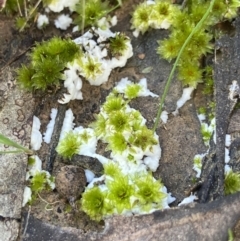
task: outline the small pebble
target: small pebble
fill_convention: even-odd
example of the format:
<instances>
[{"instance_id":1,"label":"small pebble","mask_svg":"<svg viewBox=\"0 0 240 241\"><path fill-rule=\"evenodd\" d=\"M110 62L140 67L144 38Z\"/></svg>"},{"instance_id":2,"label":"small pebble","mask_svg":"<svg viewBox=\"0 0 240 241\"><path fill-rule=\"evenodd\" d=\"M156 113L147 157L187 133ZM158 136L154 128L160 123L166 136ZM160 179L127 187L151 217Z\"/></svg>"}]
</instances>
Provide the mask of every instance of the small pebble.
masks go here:
<instances>
[{"instance_id":1,"label":"small pebble","mask_svg":"<svg viewBox=\"0 0 240 241\"><path fill-rule=\"evenodd\" d=\"M84 190L86 185L86 180L85 173L83 169L77 166L69 165L68 165L61 168L59 173L56 176L55 182L57 191L60 194L70 202L70 204L74 202L77 198L78 199L81 194Z\"/></svg>"}]
</instances>

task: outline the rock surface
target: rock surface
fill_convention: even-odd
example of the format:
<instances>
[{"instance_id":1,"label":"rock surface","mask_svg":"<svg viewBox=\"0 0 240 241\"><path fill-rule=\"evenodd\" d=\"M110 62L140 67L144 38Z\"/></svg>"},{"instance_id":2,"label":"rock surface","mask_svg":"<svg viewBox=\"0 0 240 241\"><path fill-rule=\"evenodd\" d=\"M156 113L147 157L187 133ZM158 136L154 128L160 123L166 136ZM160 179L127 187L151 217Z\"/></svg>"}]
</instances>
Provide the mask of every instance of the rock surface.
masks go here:
<instances>
[{"instance_id":1,"label":"rock surface","mask_svg":"<svg viewBox=\"0 0 240 241\"><path fill-rule=\"evenodd\" d=\"M207 204L197 204L189 206L161 211L158 211L149 215L129 217L124 217L120 216L111 218L105 221L105 227L104 231L100 233L92 232L85 233L81 230L70 228L62 228L44 223L31 216L29 222L25 238L23 238L23 241L39 241L43 240L54 241L85 241L90 240L113 241L138 241L149 240L153 241L161 240L176 241L174 240L189 241L206 241L213 240L224 241L228 239L228 229L232 229L240 217L240 194L236 194Z\"/></svg>"}]
</instances>

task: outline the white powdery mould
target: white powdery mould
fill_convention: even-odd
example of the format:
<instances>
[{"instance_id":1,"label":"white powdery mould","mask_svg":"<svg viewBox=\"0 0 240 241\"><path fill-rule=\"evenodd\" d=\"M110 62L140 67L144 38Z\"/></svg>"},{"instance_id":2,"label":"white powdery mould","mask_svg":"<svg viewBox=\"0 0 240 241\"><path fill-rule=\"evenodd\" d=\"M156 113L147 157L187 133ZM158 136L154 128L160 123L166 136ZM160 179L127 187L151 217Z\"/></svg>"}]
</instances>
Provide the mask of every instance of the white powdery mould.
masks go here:
<instances>
[{"instance_id":1,"label":"white powdery mould","mask_svg":"<svg viewBox=\"0 0 240 241\"><path fill-rule=\"evenodd\" d=\"M141 87L139 92L138 95L139 96L145 97L148 96L154 97L158 97L159 96L150 91L147 87L147 80L146 78L142 78L137 84ZM121 93L125 94L127 87L133 85L134 83L128 79L128 77L124 78L122 78L115 87L114 89L119 93Z\"/></svg>"},{"instance_id":2,"label":"white powdery mould","mask_svg":"<svg viewBox=\"0 0 240 241\"><path fill-rule=\"evenodd\" d=\"M126 48L124 52L119 57L106 58L108 54L106 42L108 42L109 38L113 38L116 37L117 33L114 33L107 29L104 30L99 28L93 28L80 37L74 40L75 43L81 45L83 49L84 55L80 58L78 68L80 75L84 77L88 80L90 84L98 86L108 81L109 76L112 70L117 67L121 67L125 66L127 61L133 54L132 46L130 42L130 39L126 37ZM95 66L91 72L89 66ZM97 40L94 39L97 37Z\"/></svg>"},{"instance_id":3,"label":"white powdery mould","mask_svg":"<svg viewBox=\"0 0 240 241\"><path fill-rule=\"evenodd\" d=\"M161 157L161 149L159 144L157 145L151 146L151 147L147 149L144 153L144 156L146 156L143 160L144 164L153 172L157 172L156 171L159 165L159 161ZM158 140L158 137L155 133L155 138L156 136Z\"/></svg>"},{"instance_id":4,"label":"white powdery mould","mask_svg":"<svg viewBox=\"0 0 240 241\"><path fill-rule=\"evenodd\" d=\"M178 206L180 206L188 204L193 202L195 202L193 201L198 199L197 196L191 193L192 194L188 197L183 199L181 203L178 204Z\"/></svg>"},{"instance_id":5,"label":"white powdery mould","mask_svg":"<svg viewBox=\"0 0 240 241\"><path fill-rule=\"evenodd\" d=\"M32 192L30 188L26 186L25 185L23 196L22 207L24 207L30 200L31 202L32 197L30 196L32 196Z\"/></svg>"},{"instance_id":6,"label":"white powdery mould","mask_svg":"<svg viewBox=\"0 0 240 241\"><path fill-rule=\"evenodd\" d=\"M62 127L60 135L59 141L63 139L66 132L67 134L68 132L73 130L74 126L74 123L73 122L74 118L73 113L71 109L68 109L65 114L65 116Z\"/></svg>"},{"instance_id":7,"label":"white powdery mould","mask_svg":"<svg viewBox=\"0 0 240 241\"><path fill-rule=\"evenodd\" d=\"M239 86L236 80L233 80L232 82L232 86L231 84L229 88L229 93L228 97L230 100L234 100L234 97L236 100L236 95L240 94L239 93Z\"/></svg>"},{"instance_id":8,"label":"white powdery mould","mask_svg":"<svg viewBox=\"0 0 240 241\"><path fill-rule=\"evenodd\" d=\"M39 132L41 124L39 118L38 118L35 116L33 116L33 121L31 135L31 140L30 144L32 149L35 150L39 150L41 146L42 142L42 135L40 131Z\"/></svg>"},{"instance_id":9,"label":"white powdery mould","mask_svg":"<svg viewBox=\"0 0 240 241\"><path fill-rule=\"evenodd\" d=\"M49 20L47 16L43 14L39 14L37 21L37 26L40 30L41 29L47 25L49 24Z\"/></svg>"},{"instance_id":10,"label":"white powdery mould","mask_svg":"<svg viewBox=\"0 0 240 241\"><path fill-rule=\"evenodd\" d=\"M73 20L72 21L72 17L71 19L68 14L64 15L66 14L63 14L59 16L58 17L54 22L57 29L58 28L62 30L66 30L71 24Z\"/></svg>"},{"instance_id":11,"label":"white powdery mould","mask_svg":"<svg viewBox=\"0 0 240 241\"><path fill-rule=\"evenodd\" d=\"M164 110L164 112L163 110L160 117L163 123L166 124L168 119L168 112Z\"/></svg>"},{"instance_id":12,"label":"white powdery mould","mask_svg":"<svg viewBox=\"0 0 240 241\"><path fill-rule=\"evenodd\" d=\"M81 135L85 135L87 140L85 142L84 138L81 138L81 142L80 148L78 153L79 155L90 156L90 157L94 155L96 151L97 143L97 137L96 137L93 129L89 128L84 128L81 126L78 127L74 129L74 133L76 133L81 137Z\"/></svg>"},{"instance_id":13,"label":"white powdery mould","mask_svg":"<svg viewBox=\"0 0 240 241\"><path fill-rule=\"evenodd\" d=\"M78 0L52 0L47 6L51 11L56 12L61 12L65 7L70 9L70 11L74 11L75 9L76 4L80 1Z\"/></svg>"},{"instance_id":14,"label":"white powdery mould","mask_svg":"<svg viewBox=\"0 0 240 241\"><path fill-rule=\"evenodd\" d=\"M130 40L128 40L126 44L127 46L126 50L124 52L121 56L112 58L108 63L112 69L116 68L117 67L124 67L126 64L128 59L132 57L133 55L133 51L132 46L130 42Z\"/></svg>"},{"instance_id":15,"label":"white powdery mould","mask_svg":"<svg viewBox=\"0 0 240 241\"><path fill-rule=\"evenodd\" d=\"M225 137L225 145L226 147L230 147L231 143L231 135L227 134Z\"/></svg>"},{"instance_id":16,"label":"white powdery mould","mask_svg":"<svg viewBox=\"0 0 240 241\"><path fill-rule=\"evenodd\" d=\"M139 81L139 85L142 87L140 91L139 96L143 96L146 97L144 96L158 97L158 95L151 92L147 87L147 80L148 79L144 78Z\"/></svg>"},{"instance_id":17,"label":"white powdery mould","mask_svg":"<svg viewBox=\"0 0 240 241\"><path fill-rule=\"evenodd\" d=\"M111 27L116 25L117 23L117 18L118 17L114 16L111 18L109 15L108 17L102 17L99 21L98 19L97 26L100 28L104 30L107 29L111 28Z\"/></svg>"},{"instance_id":18,"label":"white powdery mould","mask_svg":"<svg viewBox=\"0 0 240 241\"><path fill-rule=\"evenodd\" d=\"M181 97L177 102L177 107L175 111L173 113L174 115L178 114L178 110L190 99L191 99L191 95L194 89L193 87L187 87L189 88L184 88L183 91L183 93Z\"/></svg>"},{"instance_id":19,"label":"white powdery mould","mask_svg":"<svg viewBox=\"0 0 240 241\"><path fill-rule=\"evenodd\" d=\"M199 178L200 178L202 166L202 159L208 154L206 153L202 154L198 154L194 156L193 161L194 162L193 169L194 170L197 172L196 177Z\"/></svg>"},{"instance_id":20,"label":"white powdery mould","mask_svg":"<svg viewBox=\"0 0 240 241\"><path fill-rule=\"evenodd\" d=\"M43 138L44 142L49 144L51 140L52 134L54 129L55 121L57 114L58 110L57 112L57 109L53 108L51 109L51 113L50 115L51 119L47 126L46 133L45 131L44 136Z\"/></svg>"},{"instance_id":21,"label":"white powdery mould","mask_svg":"<svg viewBox=\"0 0 240 241\"><path fill-rule=\"evenodd\" d=\"M82 88L82 79L78 76L77 71L76 63L73 63L73 65L68 64L68 69L64 71L64 87L67 88L68 93L64 93L64 97L60 100L58 100L59 103L64 104L68 103L70 100L79 99L77 100L82 100L83 98L81 90Z\"/></svg>"},{"instance_id":22,"label":"white powdery mould","mask_svg":"<svg viewBox=\"0 0 240 241\"><path fill-rule=\"evenodd\" d=\"M87 182L88 183L92 182L93 178L94 180L95 174L90 170L87 169L83 171L85 171L85 174Z\"/></svg>"},{"instance_id":23,"label":"white powdery mould","mask_svg":"<svg viewBox=\"0 0 240 241\"><path fill-rule=\"evenodd\" d=\"M230 159L229 153L229 149L227 148L225 148L225 163L229 163Z\"/></svg>"},{"instance_id":24,"label":"white powdery mould","mask_svg":"<svg viewBox=\"0 0 240 241\"><path fill-rule=\"evenodd\" d=\"M200 122L201 124L205 119L206 121L206 116L203 114L199 114L197 115Z\"/></svg>"},{"instance_id":25,"label":"white powdery mould","mask_svg":"<svg viewBox=\"0 0 240 241\"><path fill-rule=\"evenodd\" d=\"M28 179L32 176L34 176L38 173L42 171L42 162L40 158L36 155L29 157L33 159L34 159L34 164L30 166L28 166L28 170L29 169L26 174L26 180L30 180Z\"/></svg>"},{"instance_id":26,"label":"white powdery mould","mask_svg":"<svg viewBox=\"0 0 240 241\"><path fill-rule=\"evenodd\" d=\"M232 172L232 169L229 165L225 164L224 168L224 172L226 176L231 170Z\"/></svg>"},{"instance_id":27,"label":"white powdery mould","mask_svg":"<svg viewBox=\"0 0 240 241\"><path fill-rule=\"evenodd\" d=\"M83 53L79 58L75 59L72 63L68 63L67 68L64 72L63 78L64 80L64 87L67 88L67 93L64 93L62 99L58 100L58 103L65 104L72 100L77 99L81 100L83 98L81 90L82 86L82 77L88 81L92 85L98 86L108 81L109 76L113 68L125 66L127 61L133 54L132 46L130 42L130 39L126 37L126 48L120 57L116 57L108 58L108 52L106 42L108 42L109 38L114 38L118 34L112 32L108 29L105 30L93 28L87 32L80 37L73 40L82 49ZM97 36L97 40L95 39Z\"/></svg>"}]
</instances>

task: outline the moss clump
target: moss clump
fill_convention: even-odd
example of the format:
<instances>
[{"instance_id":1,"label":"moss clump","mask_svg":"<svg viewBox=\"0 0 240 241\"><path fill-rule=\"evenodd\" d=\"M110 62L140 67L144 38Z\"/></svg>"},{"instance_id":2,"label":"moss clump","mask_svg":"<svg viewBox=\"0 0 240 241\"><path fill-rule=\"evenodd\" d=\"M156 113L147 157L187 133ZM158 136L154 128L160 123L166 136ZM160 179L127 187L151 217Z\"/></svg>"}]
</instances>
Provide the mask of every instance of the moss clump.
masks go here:
<instances>
[{"instance_id":1,"label":"moss clump","mask_svg":"<svg viewBox=\"0 0 240 241\"><path fill-rule=\"evenodd\" d=\"M224 189L225 195L233 194L240 191L240 173L236 172L233 172L231 169L225 176L224 185Z\"/></svg>"},{"instance_id":2,"label":"moss clump","mask_svg":"<svg viewBox=\"0 0 240 241\"><path fill-rule=\"evenodd\" d=\"M59 143L56 149L56 150L58 153L58 154L67 159L71 159L71 158L73 155L78 153L80 149L81 143L82 145L81 138L81 137L77 135L78 134L71 132L67 132L64 137Z\"/></svg>"},{"instance_id":3,"label":"moss clump","mask_svg":"<svg viewBox=\"0 0 240 241\"><path fill-rule=\"evenodd\" d=\"M59 85L59 80L63 78L62 72L65 68L68 62L72 61L77 57L81 55L81 51L78 45L75 44L72 40L68 39L64 40L58 37L55 37L50 40L37 45L33 49L29 56L31 61L28 66L24 65L17 71L17 79L20 85L24 88L28 90L35 90L39 89L44 91L50 86L56 85L55 86Z\"/></svg>"}]
</instances>

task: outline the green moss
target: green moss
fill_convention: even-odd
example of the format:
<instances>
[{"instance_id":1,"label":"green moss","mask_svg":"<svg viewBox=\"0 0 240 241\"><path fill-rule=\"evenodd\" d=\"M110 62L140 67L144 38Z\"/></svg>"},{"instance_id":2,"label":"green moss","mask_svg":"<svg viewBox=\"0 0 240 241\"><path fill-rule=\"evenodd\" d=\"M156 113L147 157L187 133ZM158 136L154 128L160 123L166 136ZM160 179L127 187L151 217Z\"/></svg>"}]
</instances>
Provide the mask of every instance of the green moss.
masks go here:
<instances>
[{"instance_id":1,"label":"green moss","mask_svg":"<svg viewBox=\"0 0 240 241\"><path fill-rule=\"evenodd\" d=\"M86 130L81 134L79 136L81 141L85 143L87 143L91 137L90 133L89 135L88 132Z\"/></svg>"},{"instance_id":2,"label":"green moss","mask_svg":"<svg viewBox=\"0 0 240 241\"><path fill-rule=\"evenodd\" d=\"M194 33L188 44L184 50L179 60L178 69L178 77L183 83L185 85L196 87L198 83L202 81L202 73L199 59L213 50L213 46L211 42L213 37L211 26L216 24L223 19L231 19L236 16L238 7L240 6L240 2L236 0L231 1L219 0L214 2L212 12L208 16L206 20L198 31ZM157 51L161 56L169 61L177 57L182 46L185 41L206 12L211 1L196 0L188 1L188 2L185 8L181 11L170 11L169 14L173 15L171 19L172 26L169 38L158 42L159 46ZM209 78L208 81L209 89L207 92L211 92L212 84Z\"/></svg>"},{"instance_id":3,"label":"green moss","mask_svg":"<svg viewBox=\"0 0 240 241\"><path fill-rule=\"evenodd\" d=\"M32 51L29 56L31 62L29 66L23 65L17 72L18 74L17 79L19 84L24 88L31 91L36 89L45 90L50 86L56 85L55 86L59 85L59 81L63 78L62 72L66 66L67 63L73 61L74 58L81 56L81 51L78 45L76 45L73 41L68 39L64 40L58 37L55 37L50 40L40 44L36 44L36 47L32 49Z\"/></svg>"},{"instance_id":4,"label":"green moss","mask_svg":"<svg viewBox=\"0 0 240 241\"><path fill-rule=\"evenodd\" d=\"M100 113L101 114L95 115L96 121L90 124L89 126L93 128L95 133L98 138L103 138L101 137L105 136L106 130L106 121L107 121L105 117Z\"/></svg>"},{"instance_id":5,"label":"green moss","mask_svg":"<svg viewBox=\"0 0 240 241\"><path fill-rule=\"evenodd\" d=\"M135 177L134 182L136 184L137 188L136 196L138 200L144 211L149 211L152 207L153 202L159 208L161 208L162 202L165 197L166 199L166 194L160 191L163 186L160 181L154 180L154 179L151 174L140 174Z\"/></svg>"},{"instance_id":6,"label":"green moss","mask_svg":"<svg viewBox=\"0 0 240 241\"><path fill-rule=\"evenodd\" d=\"M150 26L149 26L151 11L152 11L151 6L144 2L145 3L140 4L136 7L134 12L133 13L131 21L132 25L132 29L133 28L137 29L143 34L148 30Z\"/></svg>"},{"instance_id":7,"label":"green moss","mask_svg":"<svg viewBox=\"0 0 240 241\"><path fill-rule=\"evenodd\" d=\"M197 157L194 157L193 161L195 166L200 169L202 168L202 158L199 156L195 156Z\"/></svg>"},{"instance_id":8,"label":"green moss","mask_svg":"<svg viewBox=\"0 0 240 241\"><path fill-rule=\"evenodd\" d=\"M152 131L148 129L144 126L139 130L134 133L129 139L130 144L134 146L136 146L140 148L144 151L148 148L147 147L158 144L158 143L154 136Z\"/></svg>"},{"instance_id":9,"label":"green moss","mask_svg":"<svg viewBox=\"0 0 240 241\"><path fill-rule=\"evenodd\" d=\"M125 150L127 149L127 143L124 137L121 133L116 133L112 135L111 135L107 138L108 144L107 148L106 149L106 150L110 150L114 152L115 153L121 153Z\"/></svg>"},{"instance_id":10,"label":"green moss","mask_svg":"<svg viewBox=\"0 0 240 241\"><path fill-rule=\"evenodd\" d=\"M119 97L112 95L108 97L107 98L107 99L103 106L103 110L108 114L109 114L116 111L121 111L119 110L124 109L124 107L126 104L124 100L120 97Z\"/></svg>"},{"instance_id":11,"label":"green moss","mask_svg":"<svg viewBox=\"0 0 240 241\"><path fill-rule=\"evenodd\" d=\"M71 159L73 155L78 153L82 142L78 134L71 132L67 132L64 137L59 143L56 149L56 150L58 153L58 154L67 159Z\"/></svg>"},{"instance_id":12,"label":"green moss","mask_svg":"<svg viewBox=\"0 0 240 241\"><path fill-rule=\"evenodd\" d=\"M31 157L29 157L28 160L28 166L33 166L35 163L35 158Z\"/></svg>"},{"instance_id":13,"label":"green moss","mask_svg":"<svg viewBox=\"0 0 240 241\"><path fill-rule=\"evenodd\" d=\"M101 191L99 187L94 187L92 188L87 190L83 193L81 202L82 204L81 209L89 215L91 219L98 221L100 221L106 214L110 215L111 213L112 208L110 204L106 202L105 196L106 198L106 193Z\"/></svg>"},{"instance_id":14,"label":"green moss","mask_svg":"<svg viewBox=\"0 0 240 241\"><path fill-rule=\"evenodd\" d=\"M7 0L6 2L5 9L4 7L3 12L7 14L7 15L11 15L9 14L13 15L17 13L18 13L18 7L17 0ZM23 0L18 0L18 1L20 8L23 8L24 2Z\"/></svg>"},{"instance_id":15,"label":"green moss","mask_svg":"<svg viewBox=\"0 0 240 241\"><path fill-rule=\"evenodd\" d=\"M125 96L127 99L131 99L130 100L135 98L138 97L140 90L141 92L142 87L138 84L131 84L127 86L125 90Z\"/></svg>"},{"instance_id":16,"label":"green moss","mask_svg":"<svg viewBox=\"0 0 240 241\"><path fill-rule=\"evenodd\" d=\"M112 203L115 208L116 208L118 213L120 213L125 209L131 209L131 205L130 198L134 193L134 189L132 185L129 182L129 180L127 176L118 176L112 181L107 181L107 183L106 184L109 190L108 198Z\"/></svg>"},{"instance_id":17,"label":"green moss","mask_svg":"<svg viewBox=\"0 0 240 241\"><path fill-rule=\"evenodd\" d=\"M225 195L233 194L240 191L240 173L238 172L233 172L232 170L230 171L225 175L224 186Z\"/></svg>"},{"instance_id":18,"label":"green moss","mask_svg":"<svg viewBox=\"0 0 240 241\"><path fill-rule=\"evenodd\" d=\"M213 74L213 70L211 66L207 66L205 69L204 76L204 85L203 94L209 95L213 95L214 91L214 87Z\"/></svg>"},{"instance_id":19,"label":"green moss","mask_svg":"<svg viewBox=\"0 0 240 241\"><path fill-rule=\"evenodd\" d=\"M102 63L100 62L95 58L91 57L88 54L87 57L85 59L80 65L82 69L82 75L87 79L93 79L93 80L99 75L102 73Z\"/></svg>"},{"instance_id":20,"label":"green moss","mask_svg":"<svg viewBox=\"0 0 240 241\"><path fill-rule=\"evenodd\" d=\"M116 163L112 162L105 164L104 167L104 174L113 178L120 175L121 173L121 171L119 167Z\"/></svg>"},{"instance_id":21,"label":"green moss","mask_svg":"<svg viewBox=\"0 0 240 241\"><path fill-rule=\"evenodd\" d=\"M129 37L128 39L124 33L117 33L115 37L111 38L110 37L110 42L109 47L110 51L113 56L119 56L123 55L125 51L126 51L128 47L127 42L129 42Z\"/></svg>"},{"instance_id":22,"label":"green moss","mask_svg":"<svg viewBox=\"0 0 240 241\"><path fill-rule=\"evenodd\" d=\"M111 125L114 131L119 132L123 132L125 130L130 130L130 126L129 122L130 122L129 114L124 112L125 111L117 111L113 113L109 116L109 125Z\"/></svg>"},{"instance_id":23,"label":"green moss","mask_svg":"<svg viewBox=\"0 0 240 241\"><path fill-rule=\"evenodd\" d=\"M208 124L203 123L202 125L201 123L201 133L203 138L204 144L208 146L209 145L209 141L210 141L212 135L212 131L210 131L207 125Z\"/></svg>"},{"instance_id":24,"label":"green moss","mask_svg":"<svg viewBox=\"0 0 240 241\"><path fill-rule=\"evenodd\" d=\"M79 14L78 15L75 19L74 22L78 25L81 30L83 28L81 27L96 26L98 20L108 13L111 10L107 1L95 0L88 0L86 1L80 0L76 7L75 11Z\"/></svg>"}]
</instances>

